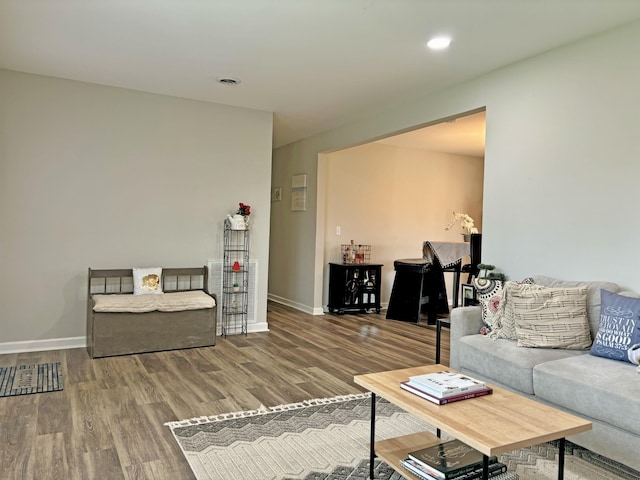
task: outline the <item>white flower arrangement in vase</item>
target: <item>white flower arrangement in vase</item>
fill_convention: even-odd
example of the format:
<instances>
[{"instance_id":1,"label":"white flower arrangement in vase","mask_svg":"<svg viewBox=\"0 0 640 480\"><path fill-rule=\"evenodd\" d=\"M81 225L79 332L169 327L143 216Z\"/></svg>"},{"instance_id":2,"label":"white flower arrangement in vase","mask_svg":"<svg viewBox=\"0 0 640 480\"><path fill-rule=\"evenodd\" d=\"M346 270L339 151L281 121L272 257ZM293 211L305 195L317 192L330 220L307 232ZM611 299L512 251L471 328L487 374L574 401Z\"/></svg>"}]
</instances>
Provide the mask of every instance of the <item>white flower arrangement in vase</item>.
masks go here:
<instances>
[{"instance_id":1,"label":"white flower arrangement in vase","mask_svg":"<svg viewBox=\"0 0 640 480\"><path fill-rule=\"evenodd\" d=\"M474 221L468 214L454 211L453 214L453 218L445 229L447 231L451 229L456 223L460 222L461 225L466 234L478 234L478 229L474 226Z\"/></svg>"}]
</instances>

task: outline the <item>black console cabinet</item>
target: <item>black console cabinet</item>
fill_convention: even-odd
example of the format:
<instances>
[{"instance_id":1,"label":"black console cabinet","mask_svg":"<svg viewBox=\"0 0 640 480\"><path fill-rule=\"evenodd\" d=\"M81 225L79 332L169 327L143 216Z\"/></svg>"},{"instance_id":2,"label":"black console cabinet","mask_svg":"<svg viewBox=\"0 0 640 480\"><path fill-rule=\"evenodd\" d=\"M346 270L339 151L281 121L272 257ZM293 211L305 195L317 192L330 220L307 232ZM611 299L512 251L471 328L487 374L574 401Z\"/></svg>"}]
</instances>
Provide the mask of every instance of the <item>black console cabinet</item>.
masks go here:
<instances>
[{"instance_id":1,"label":"black console cabinet","mask_svg":"<svg viewBox=\"0 0 640 480\"><path fill-rule=\"evenodd\" d=\"M360 311L364 312L370 309L374 309L380 314L381 307L380 300L382 264L346 264L330 263L328 308L330 312L344 313L346 311Z\"/></svg>"}]
</instances>

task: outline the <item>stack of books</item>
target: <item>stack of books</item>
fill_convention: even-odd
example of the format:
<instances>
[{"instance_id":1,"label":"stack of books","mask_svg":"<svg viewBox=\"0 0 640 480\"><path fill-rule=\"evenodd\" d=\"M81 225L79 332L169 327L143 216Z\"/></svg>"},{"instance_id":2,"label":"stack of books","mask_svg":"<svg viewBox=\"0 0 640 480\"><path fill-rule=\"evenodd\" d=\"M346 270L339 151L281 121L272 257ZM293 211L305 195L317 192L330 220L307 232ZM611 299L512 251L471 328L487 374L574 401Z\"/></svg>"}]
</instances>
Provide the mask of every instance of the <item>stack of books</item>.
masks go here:
<instances>
[{"instance_id":1,"label":"stack of books","mask_svg":"<svg viewBox=\"0 0 640 480\"><path fill-rule=\"evenodd\" d=\"M446 371L409 377L409 381L401 382L401 388L439 405L481 396L491 394L492 390L486 383L472 378L463 374Z\"/></svg>"},{"instance_id":2,"label":"stack of books","mask_svg":"<svg viewBox=\"0 0 640 480\"><path fill-rule=\"evenodd\" d=\"M425 480L473 480L482 478L482 470L483 454L458 440L452 440L409 453L407 458L401 461L402 466L419 478ZM505 464L498 462L497 457L489 457L489 478L504 474L508 470Z\"/></svg>"}]
</instances>

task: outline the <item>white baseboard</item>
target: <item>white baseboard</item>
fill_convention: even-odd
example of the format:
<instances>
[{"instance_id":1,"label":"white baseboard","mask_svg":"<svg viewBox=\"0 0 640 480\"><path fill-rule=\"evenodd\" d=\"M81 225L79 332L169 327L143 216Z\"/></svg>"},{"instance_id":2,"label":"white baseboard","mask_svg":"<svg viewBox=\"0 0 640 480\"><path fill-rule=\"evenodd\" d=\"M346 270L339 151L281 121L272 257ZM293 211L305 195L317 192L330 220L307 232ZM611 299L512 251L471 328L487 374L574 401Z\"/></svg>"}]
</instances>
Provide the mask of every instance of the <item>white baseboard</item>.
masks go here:
<instances>
[{"instance_id":1,"label":"white baseboard","mask_svg":"<svg viewBox=\"0 0 640 480\"><path fill-rule=\"evenodd\" d=\"M268 324L267 322L260 322L258 323L248 324L247 329L248 333L266 332L269 331Z\"/></svg>"},{"instance_id":2,"label":"white baseboard","mask_svg":"<svg viewBox=\"0 0 640 480\"><path fill-rule=\"evenodd\" d=\"M70 338L65 338L25 341L0 343L0 354L7 354L31 352L67 349L80 348L86 348L86 337L68 337Z\"/></svg>"},{"instance_id":3,"label":"white baseboard","mask_svg":"<svg viewBox=\"0 0 640 480\"><path fill-rule=\"evenodd\" d=\"M251 323L247 325L247 333L251 333L268 332L269 330L267 322L261 322L257 323ZM218 338L222 338L222 326L218 323L217 330L217 334L216 334ZM236 335L238 334L233 334Z\"/></svg>"},{"instance_id":4,"label":"white baseboard","mask_svg":"<svg viewBox=\"0 0 640 480\"><path fill-rule=\"evenodd\" d=\"M285 305L308 314L315 315L324 315L324 311L323 308L316 308L305 305L273 294L268 294L267 299L274 302Z\"/></svg>"}]
</instances>

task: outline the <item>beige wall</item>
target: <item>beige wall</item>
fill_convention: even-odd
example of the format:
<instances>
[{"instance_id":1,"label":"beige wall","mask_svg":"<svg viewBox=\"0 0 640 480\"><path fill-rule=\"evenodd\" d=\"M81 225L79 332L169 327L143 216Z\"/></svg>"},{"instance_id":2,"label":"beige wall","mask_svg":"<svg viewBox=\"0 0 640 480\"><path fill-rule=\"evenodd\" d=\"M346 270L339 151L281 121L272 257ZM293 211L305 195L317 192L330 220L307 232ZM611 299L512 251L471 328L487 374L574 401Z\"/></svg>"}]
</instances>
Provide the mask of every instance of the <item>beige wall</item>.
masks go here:
<instances>
[{"instance_id":1,"label":"beige wall","mask_svg":"<svg viewBox=\"0 0 640 480\"><path fill-rule=\"evenodd\" d=\"M327 154L319 169L326 168L326 183L324 255L325 261L323 305L328 303L328 262L341 262L340 246L351 242L372 245L371 262L383 264L381 301L384 306L388 302L394 277L393 260L405 258L418 258L422 256L422 245L425 240L463 242L459 225L448 231L443 230L451 220L453 211L462 211L472 216L481 232L482 211L483 159L372 143ZM336 225L341 227L341 236L336 236ZM446 274L451 292L451 275Z\"/></svg>"},{"instance_id":2,"label":"beige wall","mask_svg":"<svg viewBox=\"0 0 640 480\"><path fill-rule=\"evenodd\" d=\"M251 257L258 261L258 320L265 326L269 236L272 114L114 88L0 70L0 298L0 350L23 349L40 340L36 347L84 343L87 269L144 266L199 266L222 257L222 220L242 202L252 205L252 234Z\"/></svg>"},{"instance_id":3,"label":"beige wall","mask_svg":"<svg viewBox=\"0 0 640 480\"><path fill-rule=\"evenodd\" d=\"M285 171L304 169L310 173L309 183L314 186L318 180L318 158L329 152L352 146L435 122L440 119L486 107L486 141L483 214L483 260L496 265L510 277L517 279L537 272L565 279L610 280L639 291L637 240L640 236L640 223L636 222L640 197L637 181L640 176L640 138L637 134L640 98L640 65L637 61L636 45L640 44L640 21L543 54L431 95L417 96L361 121L274 150L273 183L279 183ZM278 261L278 275L270 277L269 291L316 312L323 304L322 289L324 219L311 210L302 218L295 218L287 212L273 212L272 217L278 224L278 231L272 233L271 259ZM292 261L277 248L288 240L287 249L306 253ZM279 282L280 278L299 278L295 286ZM309 188L312 198L317 190Z\"/></svg>"}]
</instances>

